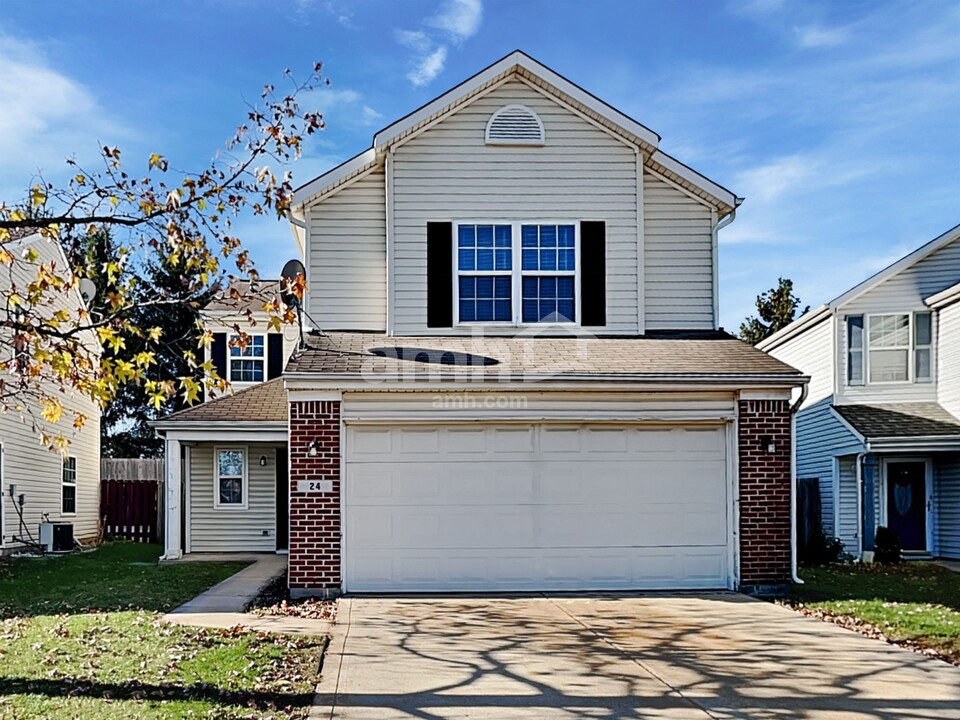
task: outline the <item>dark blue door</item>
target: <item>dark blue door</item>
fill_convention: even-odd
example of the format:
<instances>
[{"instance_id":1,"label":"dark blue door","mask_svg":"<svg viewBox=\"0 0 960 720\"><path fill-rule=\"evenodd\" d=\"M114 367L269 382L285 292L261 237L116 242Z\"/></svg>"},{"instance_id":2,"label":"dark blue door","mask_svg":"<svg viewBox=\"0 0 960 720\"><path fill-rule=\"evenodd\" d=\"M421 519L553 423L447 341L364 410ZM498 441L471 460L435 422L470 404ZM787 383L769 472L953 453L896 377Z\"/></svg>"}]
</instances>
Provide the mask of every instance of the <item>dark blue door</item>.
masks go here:
<instances>
[{"instance_id":1,"label":"dark blue door","mask_svg":"<svg viewBox=\"0 0 960 720\"><path fill-rule=\"evenodd\" d=\"M887 464L887 515L889 528L898 535L903 550L926 550L926 468L924 462L892 462Z\"/></svg>"}]
</instances>

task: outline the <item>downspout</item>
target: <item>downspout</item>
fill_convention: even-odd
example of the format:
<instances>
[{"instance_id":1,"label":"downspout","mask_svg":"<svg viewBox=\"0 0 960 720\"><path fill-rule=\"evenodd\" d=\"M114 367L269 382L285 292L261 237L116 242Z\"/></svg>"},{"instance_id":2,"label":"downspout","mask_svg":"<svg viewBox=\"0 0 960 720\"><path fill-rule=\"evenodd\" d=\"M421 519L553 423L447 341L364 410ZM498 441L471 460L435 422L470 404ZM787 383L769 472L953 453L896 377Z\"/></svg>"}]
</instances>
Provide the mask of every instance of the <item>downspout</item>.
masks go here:
<instances>
[{"instance_id":1,"label":"downspout","mask_svg":"<svg viewBox=\"0 0 960 720\"><path fill-rule=\"evenodd\" d=\"M860 452L856 458L856 475L857 497L856 507L857 509L857 530L858 558L862 563L864 550L863 543L863 462L867 454L866 452Z\"/></svg>"},{"instance_id":2,"label":"downspout","mask_svg":"<svg viewBox=\"0 0 960 720\"><path fill-rule=\"evenodd\" d=\"M790 477L791 487L790 503L791 507L791 580L798 585L805 582L798 577L797 570L798 563L797 544L797 470L796 457L797 453L796 440L796 418L798 409L806 399L808 394L808 387L805 383L801 388L801 394L797 401L790 407L791 429Z\"/></svg>"},{"instance_id":3,"label":"downspout","mask_svg":"<svg viewBox=\"0 0 960 720\"><path fill-rule=\"evenodd\" d=\"M713 225L711 231L712 275L714 323L714 329L719 329L719 272L718 235L719 231L733 222L736 217L736 205L733 210ZM737 197L736 202L737 207L740 203L741 199Z\"/></svg>"}]
</instances>

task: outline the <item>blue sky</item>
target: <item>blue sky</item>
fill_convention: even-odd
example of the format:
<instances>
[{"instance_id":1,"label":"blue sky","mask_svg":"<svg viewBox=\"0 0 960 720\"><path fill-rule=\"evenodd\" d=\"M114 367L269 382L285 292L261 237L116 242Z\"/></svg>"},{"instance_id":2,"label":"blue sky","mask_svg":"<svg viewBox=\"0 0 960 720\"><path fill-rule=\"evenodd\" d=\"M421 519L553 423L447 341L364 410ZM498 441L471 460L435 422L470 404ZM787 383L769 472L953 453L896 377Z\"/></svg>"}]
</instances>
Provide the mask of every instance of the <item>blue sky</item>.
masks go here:
<instances>
[{"instance_id":1,"label":"blue sky","mask_svg":"<svg viewBox=\"0 0 960 720\"><path fill-rule=\"evenodd\" d=\"M747 199L734 223L721 234L721 321L733 331L752 308L753 298L782 275L792 278L804 303L816 306L960 221L960 2L789 2L785 0L661 1L334 0L167 0L163 2L6 0L0 22L0 199L19 198L39 167L50 180L61 176L63 158L94 159L99 142L119 145L135 170L153 151L165 154L177 168L203 166L244 116L245 105L265 82L278 82L284 67L302 75L318 60L333 83L307 101L325 112L329 129L310 143L293 172L298 185L369 146L373 133L518 47L662 135L661 148ZM264 274L274 274L295 249L288 229L272 221L242 218L237 228Z\"/></svg>"}]
</instances>

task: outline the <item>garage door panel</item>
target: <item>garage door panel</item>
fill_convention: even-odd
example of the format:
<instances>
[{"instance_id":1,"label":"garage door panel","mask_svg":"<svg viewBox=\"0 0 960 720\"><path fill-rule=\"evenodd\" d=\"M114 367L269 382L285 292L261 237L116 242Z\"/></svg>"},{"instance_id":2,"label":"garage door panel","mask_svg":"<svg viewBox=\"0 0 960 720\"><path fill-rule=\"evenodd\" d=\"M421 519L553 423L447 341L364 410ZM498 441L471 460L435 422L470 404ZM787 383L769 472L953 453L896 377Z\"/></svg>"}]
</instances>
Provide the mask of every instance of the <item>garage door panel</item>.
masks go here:
<instances>
[{"instance_id":1,"label":"garage door panel","mask_svg":"<svg viewBox=\"0 0 960 720\"><path fill-rule=\"evenodd\" d=\"M669 550L655 549L639 556L623 550L615 551L607 549L573 552L563 549L546 550L537 554L515 549L496 552L468 551L449 553L436 550L420 550L400 558L385 553L361 554L350 560L358 569L351 579L355 589L371 592L407 591L491 590L514 591L544 590L692 589L717 587L717 578L726 568L726 553L722 548L678 548Z\"/></svg>"},{"instance_id":2,"label":"garage door panel","mask_svg":"<svg viewBox=\"0 0 960 720\"><path fill-rule=\"evenodd\" d=\"M705 588L726 586L728 573L728 516L725 430L722 426L662 427L586 425L348 427L345 483L346 586L353 591Z\"/></svg>"}]
</instances>

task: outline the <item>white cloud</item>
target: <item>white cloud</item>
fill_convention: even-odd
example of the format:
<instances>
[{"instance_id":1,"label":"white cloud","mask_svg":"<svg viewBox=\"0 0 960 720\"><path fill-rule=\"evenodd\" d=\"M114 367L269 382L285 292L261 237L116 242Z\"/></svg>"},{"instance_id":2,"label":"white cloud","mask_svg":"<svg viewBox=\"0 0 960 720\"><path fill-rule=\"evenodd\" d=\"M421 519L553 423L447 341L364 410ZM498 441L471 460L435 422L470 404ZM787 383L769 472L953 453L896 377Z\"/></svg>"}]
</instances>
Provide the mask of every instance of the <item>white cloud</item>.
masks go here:
<instances>
[{"instance_id":1,"label":"white cloud","mask_svg":"<svg viewBox=\"0 0 960 720\"><path fill-rule=\"evenodd\" d=\"M450 37L451 41L456 43L472 37L478 30L482 21L483 9L481 0L447 0L438 14L426 21L426 25L445 31Z\"/></svg>"},{"instance_id":2,"label":"white cloud","mask_svg":"<svg viewBox=\"0 0 960 720\"><path fill-rule=\"evenodd\" d=\"M51 66L46 56L37 45L0 34L0 95L3 99L0 120L0 197L10 200L19 200L14 193L22 193L39 168L49 177L65 169L64 160L75 155L80 162L93 162L98 156L99 142L112 143L131 138L132 133L115 120L87 87Z\"/></svg>"},{"instance_id":3,"label":"white cloud","mask_svg":"<svg viewBox=\"0 0 960 720\"><path fill-rule=\"evenodd\" d=\"M446 0L436 14L422 21L426 29L416 30L397 29L393 35L398 43L412 50L411 68L407 75L408 80L415 86L419 87L429 84L443 71L448 54L447 43L457 45L476 34L481 24L483 12L482 0Z\"/></svg>"},{"instance_id":4,"label":"white cloud","mask_svg":"<svg viewBox=\"0 0 960 720\"><path fill-rule=\"evenodd\" d=\"M799 187L805 185L818 174L823 162L819 160L798 155L780 158L761 166L740 172L736 177L734 186L746 196L763 203L772 201L788 193L795 194Z\"/></svg>"},{"instance_id":5,"label":"white cloud","mask_svg":"<svg viewBox=\"0 0 960 720\"><path fill-rule=\"evenodd\" d=\"M825 28L814 26L793 28L799 45L805 48L813 48L836 47L845 43L849 38L849 32L847 28Z\"/></svg>"},{"instance_id":6,"label":"white cloud","mask_svg":"<svg viewBox=\"0 0 960 720\"><path fill-rule=\"evenodd\" d=\"M383 116L381 113L370 107L365 105L362 109L362 119L364 124L371 125L381 120Z\"/></svg>"},{"instance_id":7,"label":"white cloud","mask_svg":"<svg viewBox=\"0 0 960 720\"><path fill-rule=\"evenodd\" d=\"M447 55L447 51L445 46L440 46L436 50L421 58L414 68L408 73L407 77L413 85L418 87L428 84L443 70Z\"/></svg>"}]
</instances>

